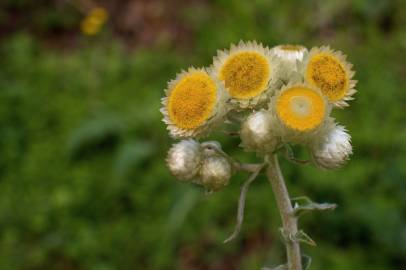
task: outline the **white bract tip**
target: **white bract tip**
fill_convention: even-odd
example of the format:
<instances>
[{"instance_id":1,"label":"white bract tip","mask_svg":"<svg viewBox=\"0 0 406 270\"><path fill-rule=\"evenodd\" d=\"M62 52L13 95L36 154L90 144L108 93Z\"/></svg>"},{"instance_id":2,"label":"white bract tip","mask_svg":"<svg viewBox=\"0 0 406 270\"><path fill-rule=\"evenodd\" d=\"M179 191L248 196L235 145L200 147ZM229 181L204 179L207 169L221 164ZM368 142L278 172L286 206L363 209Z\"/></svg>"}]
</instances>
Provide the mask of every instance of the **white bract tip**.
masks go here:
<instances>
[{"instance_id":1,"label":"white bract tip","mask_svg":"<svg viewBox=\"0 0 406 270\"><path fill-rule=\"evenodd\" d=\"M184 140L172 146L168 153L167 162L169 168L171 172L178 180L185 181L192 180L197 174L200 168L202 159L202 153L201 148L199 143L194 140L188 139L190 140Z\"/></svg>"},{"instance_id":2,"label":"white bract tip","mask_svg":"<svg viewBox=\"0 0 406 270\"><path fill-rule=\"evenodd\" d=\"M302 61L304 56L304 55L307 51L306 47L305 47L301 45L295 45L285 44L283 45L279 45L272 48L272 52L274 52L276 56L280 58L285 61L288 61L294 63L297 61Z\"/></svg>"}]
</instances>

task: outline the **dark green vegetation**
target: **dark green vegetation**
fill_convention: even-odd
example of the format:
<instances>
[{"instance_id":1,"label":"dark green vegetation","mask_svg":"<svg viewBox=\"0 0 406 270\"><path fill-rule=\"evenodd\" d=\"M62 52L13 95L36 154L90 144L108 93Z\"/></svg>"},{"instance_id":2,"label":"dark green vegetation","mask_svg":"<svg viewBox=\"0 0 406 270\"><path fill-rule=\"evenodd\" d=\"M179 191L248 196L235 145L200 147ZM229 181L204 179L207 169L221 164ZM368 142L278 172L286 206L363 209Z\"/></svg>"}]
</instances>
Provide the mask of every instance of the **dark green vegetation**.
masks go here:
<instances>
[{"instance_id":1,"label":"dark green vegetation","mask_svg":"<svg viewBox=\"0 0 406 270\"><path fill-rule=\"evenodd\" d=\"M406 269L406 95L404 90L406 43L406 1L324 1L260 1L217 0L210 3L197 1L179 6L175 20L189 28L180 39L158 39L154 46L140 46L126 51L119 41L111 41L109 30L92 39L75 36L77 45L66 52L46 47L35 31L51 31L53 25L71 25L72 16L64 17L57 14L50 19L38 16L45 21L29 33L16 29L2 37L0 51L0 269L20 270L52 269L61 270L200 269L259 269L263 265L273 266L283 262L284 251L278 233L280 223L271 189L263 175L254 183L248 195L245 220L241 236L235 241L223 246L222 241L233 231L239 188L246 175L238 174L224 191L208 196L200 188L176 182L165 167L164 159L171 144L159 112L160 100L167 82L181 69L190 66L209 65L217 49L228 47L231 42L254 39L271 46L281 43L301 43L309 47L327 44L346 53L355 67L359 91L349 109L334 112L334 116L348 128L353 138L354 154L348 165L336 172L323 172L311 166L298 166L281 161L292 197L306 195L317 201L336 202L339 206L334 212L306 214L301 219L302 228L318 243L318 248L304 247L305 253L313 257L312 270L393 269ZM225 139L219 132L214 138L220 138L226 151L243 160L255 161L256 157L237 148L238 139ZM23 7L32 1L13 1ZM5 24L6 16L2 11L0 21Z\"/></svg>"}]
</instances>

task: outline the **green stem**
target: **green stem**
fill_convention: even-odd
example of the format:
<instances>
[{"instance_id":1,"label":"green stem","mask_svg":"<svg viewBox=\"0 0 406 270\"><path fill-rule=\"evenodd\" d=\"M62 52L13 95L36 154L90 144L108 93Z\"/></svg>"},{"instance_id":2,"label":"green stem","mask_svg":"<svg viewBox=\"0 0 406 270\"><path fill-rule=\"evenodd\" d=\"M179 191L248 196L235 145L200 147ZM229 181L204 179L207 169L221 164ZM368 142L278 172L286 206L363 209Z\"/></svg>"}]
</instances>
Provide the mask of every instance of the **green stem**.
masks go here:
<instances>
[{"instance_id":1,"label":"green stem","mask_svg":"<svg viewBox=\"0 0 406 270\"><path fill-rule=\"evenodd\" d=\"M282 232L284 235L286 248L287 252L288 270L302 270L301 257L300 247L298 241L295 241L293 236L294 236L298 233L297 217L293 213L293 209L286 185L282 174L279 165L277 154L272 155L274 156L269 156L268 161L267 177L272 187L275 197L282 221Z\"/></svg>"}]
</instances>

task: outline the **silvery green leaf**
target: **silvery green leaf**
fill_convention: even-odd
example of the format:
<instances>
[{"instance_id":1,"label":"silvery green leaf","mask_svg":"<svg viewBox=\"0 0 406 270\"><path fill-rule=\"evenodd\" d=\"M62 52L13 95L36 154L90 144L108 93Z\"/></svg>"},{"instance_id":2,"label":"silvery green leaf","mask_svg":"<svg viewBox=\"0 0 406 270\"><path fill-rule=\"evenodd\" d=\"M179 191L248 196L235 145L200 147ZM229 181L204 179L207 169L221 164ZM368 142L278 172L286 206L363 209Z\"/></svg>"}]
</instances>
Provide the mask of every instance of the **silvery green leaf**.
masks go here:
<instances>
[{"instance_id":1,"label":"silvery green leaf","mask_svg":"<svg viewBox=\"0 0 406 270\"><path fill-rule=\"evenodd\" d=\"M303 231L301 230L293 236L294 240L300 242L305 243L312 246L317 246L316 242L308 235Z\"/></svg>"},{"instance_id":2,"label":"silvery green leaf","mask_svg":"<svg viewBox=\"0 0 406 270\"><path fill-rule=\"evenodd\" d=\"M251 174L250 176L243 185L240 195L239 199L237 215L237 220L236 225L234 231L227 239L223 241L223 243L227 243L231 241L237 237L241 230L241 228L244 216L244 212L246 197L248 191L251 184L257 177L263 166L260 166L257 171Z\"/></svg>"},{"instance_id":3,"label":"silvery green leaf","mask_svg":"<svg viewBox=\"0 0 406 270\"><path fill-rule=\"evenodd\" d=\"M298 198L293 198L292 201L295 201L294 208L294 215L298 217L302 214L309 211L315 211L313 210L319 211L334 210L337 206L336 204L326 203L316 203L306 197L296 197Z\"/></svg>"}]
</instances>

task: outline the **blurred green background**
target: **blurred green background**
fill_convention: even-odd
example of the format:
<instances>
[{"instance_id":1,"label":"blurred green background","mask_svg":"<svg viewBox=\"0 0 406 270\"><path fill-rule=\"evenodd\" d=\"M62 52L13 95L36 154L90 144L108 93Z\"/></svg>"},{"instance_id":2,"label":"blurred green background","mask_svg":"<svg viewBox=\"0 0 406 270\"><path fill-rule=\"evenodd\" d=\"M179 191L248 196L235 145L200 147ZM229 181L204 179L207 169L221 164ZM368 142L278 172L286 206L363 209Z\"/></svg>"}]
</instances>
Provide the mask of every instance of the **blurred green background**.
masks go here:
<instances>
[{"instance_id":1,"label":"blurred green background","mask_svg":"<svg viewBox=\"0 0 406 270\"><path fill-rule=\"evenodd\" d=\"M160 102L166 84L181 68L210 65L215 52L241 40L256 40L270 46L285 43L302 44L309 47L326 44L344 52L355 67L359 91L348 109L334 111L334 117L348 128L353 138L354 154L348 165L338 171L324 172L309 166L297 166L281 160L291 196L307 195L315 200L339 203L335 212L308 214L301 218L301 227L319 244L316 248L304 246L304 252L313 258L312 270L391 269L406 269L406 96L404 88L406 73L406 2L375 0L336 1L192 0L84 1L2 0L0 7L0 270L54 269L59 270L196 269L258 269L262 266L276 266L284 261L284 251L278 232L280 221L271 189L263 175L254 183L248 195L243 229L237 240L225 245L221 243L233 230L240 186L247 175L239 173L225 190L208 196L200 188L178 182L168 173L164 159L172 142L166 131L159 112ZM92 35L84 35L80 26L87 13L96 6L107 8L109 19ZM229 154L246 161L256 161L256 157L237 148L238 140L215 135Z\"/></svg>"}]
</instances>

